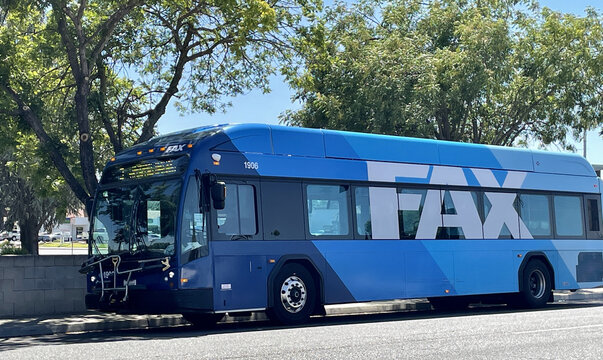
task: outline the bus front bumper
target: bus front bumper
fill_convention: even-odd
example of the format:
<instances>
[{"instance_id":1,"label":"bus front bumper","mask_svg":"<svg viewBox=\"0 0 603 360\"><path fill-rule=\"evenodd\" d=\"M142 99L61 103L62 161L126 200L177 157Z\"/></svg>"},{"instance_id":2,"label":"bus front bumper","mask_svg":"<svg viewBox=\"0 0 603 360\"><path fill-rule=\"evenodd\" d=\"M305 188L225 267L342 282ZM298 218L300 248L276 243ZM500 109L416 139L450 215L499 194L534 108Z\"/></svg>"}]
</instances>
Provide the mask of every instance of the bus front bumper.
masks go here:
<instances>
[{"instance_id":1,"label":"bus front bumper","mask_svg":"<svg viewBox=\"0 0 603 360\"><path fill-rule=\"evenodd\" d=\"M101 292L97 292L87 293L85 299L87 309L91 309L103 311L137 314L162 314L196 312L213 312L213 289L209 288L201 289L169 290L130 290L127 299L123 300L124 293L106 294L101 300Z\"/></svg>"}]
</instances>

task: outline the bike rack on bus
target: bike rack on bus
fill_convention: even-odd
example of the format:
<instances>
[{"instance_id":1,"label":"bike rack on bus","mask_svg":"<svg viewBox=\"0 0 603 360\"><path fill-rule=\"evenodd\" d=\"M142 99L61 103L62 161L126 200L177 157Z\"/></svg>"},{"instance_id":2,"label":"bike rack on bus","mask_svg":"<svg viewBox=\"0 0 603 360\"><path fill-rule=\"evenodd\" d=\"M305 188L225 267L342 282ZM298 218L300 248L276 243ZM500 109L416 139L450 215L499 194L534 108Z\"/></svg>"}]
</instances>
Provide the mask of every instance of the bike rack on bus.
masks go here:
<instances>
[{"instance_id":1,"label":"bike rack on bus","mask_svg":"<svg viewBox=\"0 0 603 360\"><path fill-rule=\"evenodd\" d=\"M89 273L97 264L99 268L99 276L101 283L101 296L99 301L102 302L106 292L113 291L114 295L118 291L124 291L124 298L120 301L124 302L127 300L129 292L130 282L133 273L136 272L163 266L162 271L165 271L170 268L169 257L154 258L152 259L137 260L137 262L140 266L136 268L122 271L118 270L122 260L120 255L111 255L92 262L82 264L81 273ZM103 262L108 260L111 260L113 267L113 287L106 287L103 271ZM125 283L123 287L119 287L117 284L117 276L127 274L127 279L123 282ZM150 267L145 265L154 262L159 262L159 264Z\"/></svg>"}]
</instances>

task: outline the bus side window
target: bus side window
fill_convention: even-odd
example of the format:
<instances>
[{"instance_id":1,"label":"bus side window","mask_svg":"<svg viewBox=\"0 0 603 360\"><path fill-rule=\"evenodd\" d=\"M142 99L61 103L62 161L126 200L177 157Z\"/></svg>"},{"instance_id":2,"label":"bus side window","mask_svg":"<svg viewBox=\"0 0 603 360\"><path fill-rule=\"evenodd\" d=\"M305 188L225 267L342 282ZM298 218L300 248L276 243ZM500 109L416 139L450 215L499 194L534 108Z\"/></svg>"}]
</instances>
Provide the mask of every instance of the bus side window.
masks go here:
<instances>
[{"instance_id":1,"label":"bus side window","mask_svg":"<svg viewBox=\"0 0 603 360\"><path fill-rule=\"evenodd\" d=\"M497 214L495 213L492 218L494 220L490 220L490 212L493 208L492 201L500 200L504 200L505 203L513 198L514 207L517 211L518 203L518 198L517 194L504 192L485 192L483 197L484 215L483 231L485 239L506 239L519 238L519 217L517 212L513 213L510 208L505 208L505 212Z\"/></svg>"},{"instance_id":2,"label":"bus side window","mask_svg":"<svg viewBox=\"0 0 603 360\"><path fill-rule=\"evenodd\" d=\"M582 196L564 195L556 195L553 197L554 206L556 233L558 237L565 238L584 238L584 223L582 213Z\"/></svg>"},{"instance_id":3,"label":"bus side window","mask_svg":"<svg viewBox=\"0 0 603 360\"><path fill-rule=\"evenodd\" d=\"M370 202L369 193L369 187L356 187L354 190L355 203L355 207L356 227L357 235L361 239L372 239L371 216Z\"/></svg>"},{"instance_id":4,"label":"bus side window","mask_svg":"<svg viewBox=\"0 0 603 360\"><path fill-rule=\"evenodd\" d=\"M483 226L481 220L481 214L480 203L481 193L473 191L441 190L441 200L442 227L437 230L436 239L483 239Z\"/></svg>"},{"instance_id":5,"label":"bus side window","mask_svg":"<svg viewBox=\"0 0 603 360\"><path fill-rule=\"evenodd\" d=\"M310 184L306 186L308 221L308 228L310 235L319 237L326 236L334 236L340 238L351 235L348 220L348 200L349 186Z\"/></svg>"},{"instance_id":6,"label":"bus side window","mask_svg":"<svg viewBox=\"0 0 603 360\"><path fill-rule=\"evenodd\" d=\"M530 234L524 234L520 227L521 238L550 238L552 234L551 223L550 219L551 217L550 201L548 195L534 194L520 194L518 204L520 217Z\"/></svg>"},{"instance_id":7,"label":"bus side window","mask_svg":"<svg viewBox=\"0 0 603 360\"><path fill-rule=\"evenodd\" d=\"M603 239L603 233L601 223L601 205L599 196L589 195L585 196L586 205L587 237L590 239Z\"/></svg>"},{"instance_id":8,"label":"bus side window","mask_svg":"<svg viewBox=\"0 0 603 360\"><path fill-rule=\"evenodd\" d=\"M398 198L398 215L400 239L415 239L422 214L427 193L427 189L403 188L397 188ZM441 214L440 217L440 224L441 222Z\"/></svg>"},{"instance_id":9,"label":"bus side window","mask_svg":"<svg viewBox=\"0 0 603 360\"><path fill-rule=\"evenodd\" d=\"M257 233L255 190L253 185L226 183L226 199L224 209L217 210L217 233L225 239L237 240L242 239L248 239Z\"/></svg>"}]
</instances>

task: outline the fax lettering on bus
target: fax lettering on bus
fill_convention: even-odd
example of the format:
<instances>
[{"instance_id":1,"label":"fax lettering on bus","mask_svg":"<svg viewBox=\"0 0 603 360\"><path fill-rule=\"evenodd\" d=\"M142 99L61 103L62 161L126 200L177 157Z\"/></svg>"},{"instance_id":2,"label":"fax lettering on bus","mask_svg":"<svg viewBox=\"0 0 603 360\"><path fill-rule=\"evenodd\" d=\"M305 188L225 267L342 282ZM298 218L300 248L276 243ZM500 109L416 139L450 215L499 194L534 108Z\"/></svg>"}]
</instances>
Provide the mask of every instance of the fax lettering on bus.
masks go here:
<instances>
[{"instance_id":1,"label":"fax lettering on bus","mask_svg":"<svg viewBox=\"0 0 603 360\"><path fill-rule=\"evenodd\" d=\"M259 166L258 162L253 162L245 161L244 163L244 167L245 169L258 170L259 168Z\"/></svg>"},{"instance_id":2,"label":"fax lettering on bus","mask_svg":"<svg viewBox=\"0 0 603 360\"><path fill-rule=\"evenodd\" d=\"M186 144L182 144L178 145L174 145L168 146L164 153L179 152L183 150L185 145Z\"/></svg>"}]
</instances>

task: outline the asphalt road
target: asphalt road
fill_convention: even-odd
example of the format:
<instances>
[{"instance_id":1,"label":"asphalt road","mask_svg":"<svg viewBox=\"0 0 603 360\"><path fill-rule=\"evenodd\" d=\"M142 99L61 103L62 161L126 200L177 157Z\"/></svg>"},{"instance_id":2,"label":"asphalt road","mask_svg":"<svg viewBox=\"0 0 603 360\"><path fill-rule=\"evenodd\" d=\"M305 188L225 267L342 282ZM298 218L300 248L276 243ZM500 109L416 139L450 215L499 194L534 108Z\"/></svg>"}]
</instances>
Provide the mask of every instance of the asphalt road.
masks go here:
<instances>
[{"instance_id":1,"label":"asphalt road","mask_svg":"<svg viewBox=\"0 0 603 360\"><path fill-rule=\"evenodd\" d=\"M216 329L209 331L196 330L186 326L163 329L77 334L0 339L0 358L4 360L13 359L180 359L223 358L352 359L401 358L460 359L603 359L603 303L577 304L555 304L541 310L527 311L510 310L504 307L479 308L460 312L441 313L429 311L374 315L334 316L313 319L309 325L298 327L277 327L264 322L231 324L219 324Z\"/></svg>"}]
</instances>

